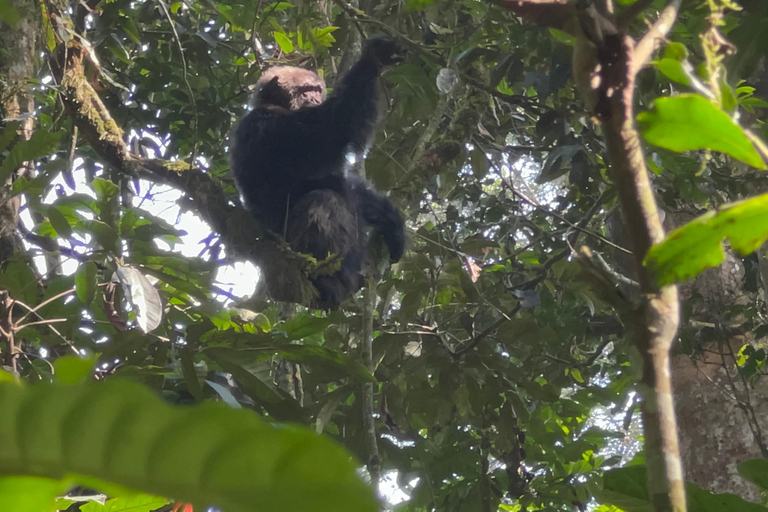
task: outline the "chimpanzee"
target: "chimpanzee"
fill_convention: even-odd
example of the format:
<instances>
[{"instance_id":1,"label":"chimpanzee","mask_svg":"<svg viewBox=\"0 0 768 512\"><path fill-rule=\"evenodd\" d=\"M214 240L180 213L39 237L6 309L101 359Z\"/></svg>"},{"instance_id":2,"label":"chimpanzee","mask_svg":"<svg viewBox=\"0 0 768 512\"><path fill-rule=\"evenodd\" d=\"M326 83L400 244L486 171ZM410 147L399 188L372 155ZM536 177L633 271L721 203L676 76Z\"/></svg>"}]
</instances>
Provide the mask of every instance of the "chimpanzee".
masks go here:
<instances>
[{"instance_id":1,"label":"chimpanzee","mask_svg":"<svg viewBox=\"0 0 768 512\"><path fill-rule=\"evenodd\" d=\"M354 163L364 158L374 135L379 103L378 81L382 67L398 62L398 45L391 37L379 36L366 41L362 55L327 99L325 83L321 77L312 71L290 66L273 67L265 71L256 86L254 109L242 119L234 133L230 161L246 206L265 227L285 238L293 250L313 256L320 261L334 254L342 259L339 272L313 278L321 307L336 309L339 303L362 286L362 273L368 250L367 226L373 227L380 233L388 248L391 261L397 262L404 253L406 238L402 217L385 196L366 184L353 170Z\"/></svg>"}]
</instances>

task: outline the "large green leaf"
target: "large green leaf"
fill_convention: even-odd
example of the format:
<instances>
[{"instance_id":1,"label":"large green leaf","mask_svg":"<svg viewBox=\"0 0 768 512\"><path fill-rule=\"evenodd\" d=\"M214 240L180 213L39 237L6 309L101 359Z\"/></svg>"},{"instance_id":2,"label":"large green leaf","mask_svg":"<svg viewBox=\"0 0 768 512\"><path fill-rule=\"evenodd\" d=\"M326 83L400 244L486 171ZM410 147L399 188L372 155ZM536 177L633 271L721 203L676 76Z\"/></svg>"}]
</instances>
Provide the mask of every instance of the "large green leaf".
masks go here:
<instances>
[{"instance_id":1,"label":"large green leaf","mask_svg":"<svg viewBox=\"0 0 768 512\"><path fill-rule=\"evenodd\" d=\"M0 0L0 20L1 20L14 27L22 18L21 13L7 0Z\"/></svg>"},{"instance_id":2,"label":"large green leaf","mask_svg":"<svg viewBox=\"0 0 768 512\"><path fill-rule=\"evenodd\" d=\"M606 472L603 481L603 488L594 492L596 500L604 504L612 504L627 512L652 512L654 509L648 498L646 479L646 469L642 466L632 466ZM765 507L747 502L734 494L714 494L693 484L687 484L686 489L689 512L764 512L768 511Z\"/></svg>"},{"instance_id":3,"label":"large green leaf","mask_svg":"<svg viewBox=\"0 0 768 512\"><path fill-rule=\"evenodd\" d=\"M70 484L66 481L56 480L47 478L23 476L0 476L0 510L18 512L53 512L55 509L53 505L56 497L66 491Z\"/></svg>"},{"instance_id":4,"label":"large green leaf","mask_svg":"<svg viewBox=\"0 0 768 512\"><path fill-rule=\"evenodd\" d=\"M10 176L11 172L20 166L26 161L30 161L47 155L56 148L61 133L38 130L33 134L29 140L23 140L14 145L0 165L0 182L4 182Z\"/></svg>"},{"instance_id":5,"label":"large green leaf","mask_svg":"<svg viewBox=\"0 0 768 512\"><path fill-rule=\"evenodd\" d=\"M701 216L670 233L663 242L652 247L647 256L645 262L658 284L662 285L694 277L707 268L719 265L725 259L722 244L725 238L729 239L732 248L744 256L757 249L768 237L768 193L751 199L729 204Z\"/></svg>"},{"instance_id":6,"label":"large green leaf","mask_svg":"<svg viewBox=\"0 0 768 512\"><path fill-rule=\"evenodd\" d=\"M92 501L80 507L80 512L151 512L157 510L169 501L163 498L146 495L137 495L139 496L122 497L108 500L103 505Z\"/></svg>"},{"instance_id":7,"label":"large green leaf","mask_svg":"<svg viewBox=\"0 0 768 512\"><path fill-rule=\"evenodd\" d=\"M745 461L738 466L738 470L741 476L742 476L754 484L763 489L768 489L768 460L764 459L755 459L753 460Z\"/></svg>"},{"instance_id":8,"label":"large green leaf","mask_svg":"<svg viewBox=\"0 0 768 512\"><path fill-rule=\"evenodd\" d=\"M660 98L655 101L653 110L640 113L637 118L641 130L646 140L654 145L678 152L707 149L725 153L756 168L766 169L766 165L743 130L723 111L701 96L694 94L684 94L673 98Z\"/></svg>"},{"instance_id":9,"label":"large green leaf","mask_svg":"<svg viewBox=\"0 0 768 512\"><path fill-rule=\"evenodd\" d=\"M267 424L249 411L232 409L211 403L185 408L168 406L147 389L135 383L113 379L101 383L74 385L38 385L28 388L9 383L0 384L0 438L4 441L0 454L0 475L36 476L57 479L73 474L96 478L152 494L167 496L204 506L215 503L227 512L250 511L375 511L376 504L371 492L356 473L356 466L349 456L331 441L302 428Z\"/></svg>"}]
</instances>

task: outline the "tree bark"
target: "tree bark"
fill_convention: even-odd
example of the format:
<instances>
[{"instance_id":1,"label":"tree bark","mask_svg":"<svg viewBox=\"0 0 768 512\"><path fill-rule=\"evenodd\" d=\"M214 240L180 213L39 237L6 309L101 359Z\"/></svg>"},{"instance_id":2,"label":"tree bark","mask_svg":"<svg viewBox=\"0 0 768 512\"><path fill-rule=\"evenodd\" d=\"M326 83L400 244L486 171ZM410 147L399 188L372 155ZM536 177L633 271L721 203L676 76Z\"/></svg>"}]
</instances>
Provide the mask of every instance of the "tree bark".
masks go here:
<instances>
[{"instance_id":1,"label":"tree bark","mask_svg":"<svg viewBox=\"0 0 768 512\"><path fill-rule=\"evenodd\" d=\"M37 39L39 32L39 16L36 3L30 0L11 0L11 7L19 11L22 19L11 25L5 24L0 32L0 47L5 50L0 56L0 119L5 120L4 130L11 126L8 122L18 122L18 137L23 140L27 140L31 137L34 126L34 99L28 88L29 79L35 76L37 60ZM17 229L19 218L19 198L11 195L12 182L19 176L33 171L32 162L25 162L9 176L5 183L0 184L0 269L4 269L10 258L22 248ZM14 340L13 331L10 327L13 304L13 300L4 289L0 294L0 344L3 355L3 363L16 374L16 360L19 349Z\"/></svg>"}]
</instances>

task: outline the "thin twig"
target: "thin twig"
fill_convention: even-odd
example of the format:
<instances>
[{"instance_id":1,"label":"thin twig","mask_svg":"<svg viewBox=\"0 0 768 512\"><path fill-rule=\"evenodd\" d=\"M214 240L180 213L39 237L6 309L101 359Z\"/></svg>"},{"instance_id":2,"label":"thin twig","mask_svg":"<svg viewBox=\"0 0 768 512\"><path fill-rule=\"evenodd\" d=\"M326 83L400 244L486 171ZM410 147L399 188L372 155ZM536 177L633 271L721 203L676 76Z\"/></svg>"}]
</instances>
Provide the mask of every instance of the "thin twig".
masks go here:
<instances>
[{"instance_id":1,"label":"thin twig","mask_svg":"<svg viewBox=\"0 0 768 512\"><path fill-rule=\"evenodd\" d=\"M627 254L632 254L631 251L617 244L597 233L572 222L565 218L561 215L521 192L506 180L496 162L489 158L483 145L479 143L473 137L473 143L480 147L482 152L492 169L496 172L505 188L528 204L548 215L556 218L570 227L596 239L618 250Z\"/></svg>"},{"instance_id":2,"label":"thin twig","mask_svg":"<svg viewBox=\"0 0 768 512\"><path fill-rule=\"evenodd\" d=\"M57 335L73 352L73 353L79 357L83 357L82 356L73 342L69 340L60 333L53 325L47 324L47 327ZM17 301L14 303L29 310L30 313L34 313L38 318L43 319L38 313L35 313L25 304Z\"/></svg>"},{"instance_id":3,"label":"thin twig","mask_svg":"<svg viewBox=\"0 0 768 512\"><path fill-rule=\"evenodd\" d=\"M41 320L23 324L16 323L13 327L15 331L19 331L25 328L37 325L47 325L55 323L67 322L67 318L56 318L54 319L49 319Z\"/></svg>"},{"instance_id":4,"label":"thin twig","mask_svg":"<svg viewBox=\"0 0 768 512\"><path fill-rule=\"evenodd\" d=\"M31 314L35 313L42 308L52 302L68 295L75 292L75 287L67 290L49 298L39 304L33 308L24 304L17 300L16 303L19 304L28 309L28 312L23 315L19 320L15 322L17 325L21 323Z\"/></svg>"}]
</instances>

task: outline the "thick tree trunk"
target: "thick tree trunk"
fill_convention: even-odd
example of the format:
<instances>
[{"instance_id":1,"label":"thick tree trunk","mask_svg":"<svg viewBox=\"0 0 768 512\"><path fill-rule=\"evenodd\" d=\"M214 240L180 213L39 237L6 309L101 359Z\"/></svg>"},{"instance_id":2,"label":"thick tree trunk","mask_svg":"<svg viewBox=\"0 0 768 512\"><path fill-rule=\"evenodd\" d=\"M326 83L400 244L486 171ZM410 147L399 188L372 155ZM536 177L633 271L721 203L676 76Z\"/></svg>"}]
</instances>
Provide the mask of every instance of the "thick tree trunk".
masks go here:
<instances>
[{"instance_id":1,"label":"thick tree trunk","mask_svg":"<svg viewBox=\"0 0 768 512\"><path fill-rule=\"evenodd\" d=\"M6 52L0 54L0 118L7 120L21 118L34 111L34 100L28 89L29 79L35 76L38 27L38 18L35 2L27 0L15 0L10 3L22 14L22 19L9 28L6 24L0 32L0 45ZM22 168L5 183L0 186L0 264L5 263L21 245L17 233L19 199L10 197L10 186L14 177L28 170ZM29 116L20 121L19 136L28 140L32 133L35 119Z\"/></svg>"},{"instance_id":2,"label":"thick tree trunk","mask_svg":"<svg viewBox=\"0 0 768 512\"><path fill-rule=\"evenodd\" d=\"M757 502L761 500L759 489L740 476L737 470L738 464L748 460L762 457L761 449L757 441L751 416L754 412L758 427L768 425L768 391L764 386L750 390L748 406L752 411L746 409L737 400L746 403L744 389L734 369L733 359L724 353L721 357L718 351L736 351L742 346L744 338L726 340L722 347L708 347L708 351L695 360L686 355L674 357L672 364L681 453L684 465L686 480L716 493L733 493L747 500ZM737 396L732 395L736 383Z\"/></svg>"},{"instance_id":3,"label":"thick tree trunk","mask_svg":"<svg viewBox=\"0 0 768 512\"><path fill-rule=\"evenodd\" d=\"M39 30L37 4L31 0L12 0L11 5L22 15L22 19L10 27L6 23L0 31L0 47L6 51L0 54L0 119L6 120L2 127L4 130L8 121L19 120L19 138L30 139L34 125L34 119L31 115L34 111L34 99L28 88L29 79L35 76L37 56L37 41ZM14 179L18 176L31 171L31 163L25 163L11 175L5 183L0 183L0 269L4 268L9 259L22 247L17 231L18 222L19 198L11 196L11 186ZM7 326L13 301L3 289L0 293L0 324L4 327L0 331L0 349L3 355L3 364L15 372L18 348L14 342L13 331Z\"/></svg>"}]
</instances>

